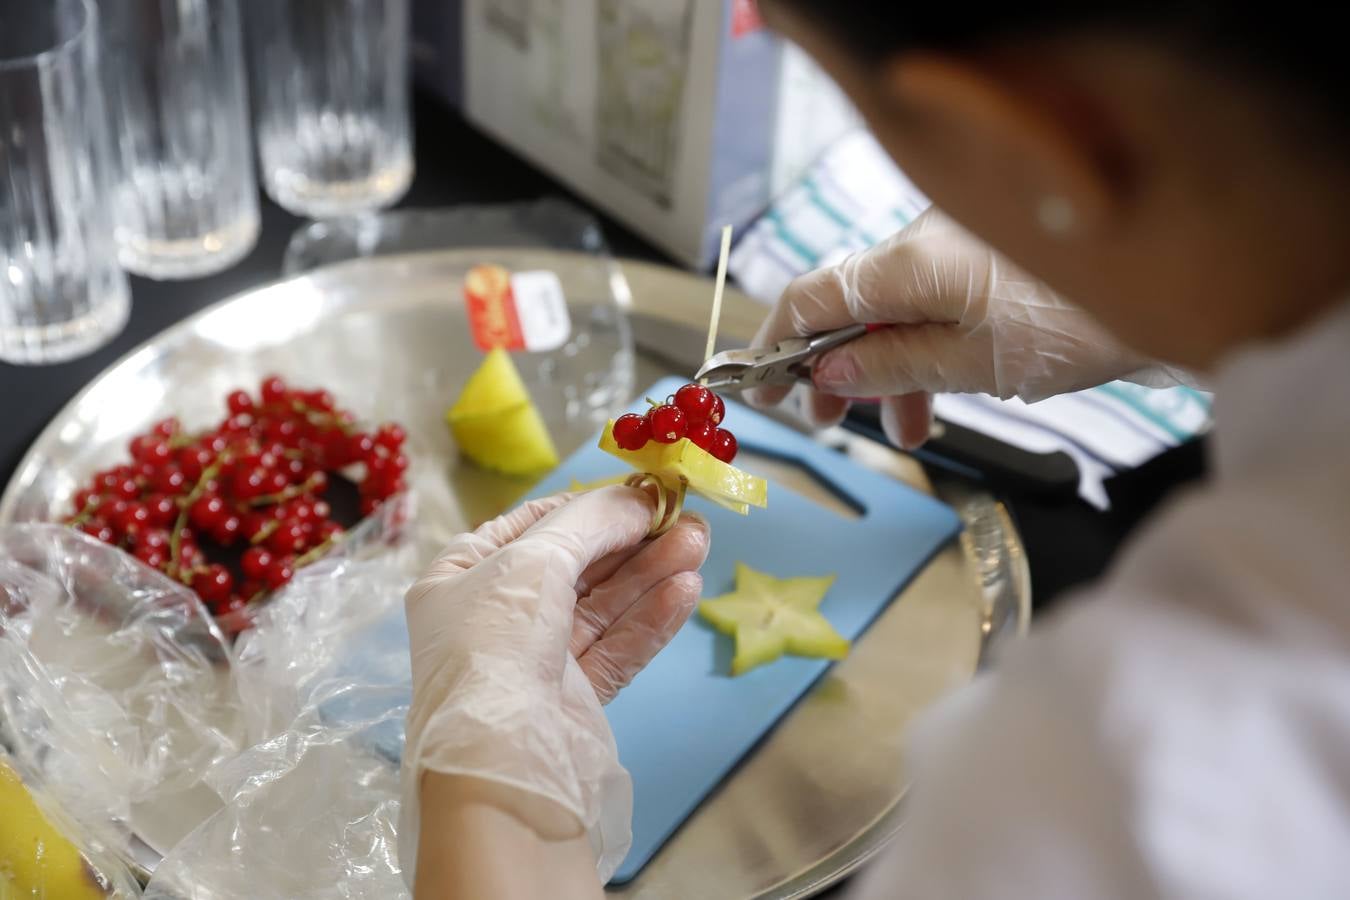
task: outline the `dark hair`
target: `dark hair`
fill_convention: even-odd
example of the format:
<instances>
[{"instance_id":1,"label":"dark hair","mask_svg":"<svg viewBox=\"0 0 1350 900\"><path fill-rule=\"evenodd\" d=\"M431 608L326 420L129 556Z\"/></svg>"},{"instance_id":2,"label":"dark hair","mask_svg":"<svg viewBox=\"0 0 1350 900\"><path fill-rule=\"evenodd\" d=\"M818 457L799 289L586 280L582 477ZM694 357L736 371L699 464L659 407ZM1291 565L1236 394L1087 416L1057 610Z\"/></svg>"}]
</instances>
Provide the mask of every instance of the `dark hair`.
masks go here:
<instances>
[{"instance_id":1,"label":"dark hair","mask_svg":"<svg viewBox=\"0 0 1350 900\"><path fill-rule=\"evenodd\" d=\"M994 4L957 5L950 2L894 2L890 0L771 0L794 9L862 57L876 61L904 51L918 49L955 51L997 45L1021 39L1066 35L1084 31L1131 33L1150 41L1161 42L1251 71L1268 81L1295 89L1341 123L1350 125L1350 83L1345 62L1343 19L1338 4L1287 3L1280 5L1235 0L1208 3L1189 0L1018 0Z\"/></svg>"}]
</instances>

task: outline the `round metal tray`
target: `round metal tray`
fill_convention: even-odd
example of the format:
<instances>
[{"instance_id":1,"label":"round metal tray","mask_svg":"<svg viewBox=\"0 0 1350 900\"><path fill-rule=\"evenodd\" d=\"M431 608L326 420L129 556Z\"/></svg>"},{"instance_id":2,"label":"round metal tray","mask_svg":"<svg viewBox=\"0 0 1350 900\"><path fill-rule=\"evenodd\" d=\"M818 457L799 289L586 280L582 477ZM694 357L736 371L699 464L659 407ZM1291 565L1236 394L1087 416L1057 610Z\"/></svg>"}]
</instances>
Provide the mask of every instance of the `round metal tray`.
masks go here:
<instances>
[{"instance_id":1,"label":"round metal tray","mask_svg":"<svg viewBox=\"0 0 1350 900\"><path fill-rule=\"evenodd\" d=\"M409 428L423 550L430 554L447 536L510 506L530 485L458 464L441 415L479 358L468 348L458 286L464 270L488 257L511 268L550 267L562 276L590 263L587 257L548 250L445 251L349 261L233 297L172 327L120 360L69 403L34 443L0 500L0 523L57 518L77 484L96 468L121 455L129 437L168 413L200 425L215 416L225 392L276 370L296 382L327 385L361 417L402 420ZM955 483L937 484L935 493L955 506L967 525L961 539L941 553L872 626L848 659L837 665L683 826L635 881L609 893L624 898L792 898L809 896L840 880L876 852L899 829L906 781L901 737L912 718L941 695L969 680L996 643L1025 630L1031 610L1027 570L1016 532L1002 507L986 494ZM660 266L625 261L616 291L631 308L687 324L703 321L711 288L706 279ZM821 436L863 463L926 490L935 490L914 460L867 440L835 430ZM746 341L764 310L733 290L726 299L722 332ZM669 372L638 351L635 389ZM564 427L555 432L561 453L570 453L588 434L584 427ZM169 823L148 843L162 846L174 829ZM784 485L809 493L811 484Z\"/></svg>"}]
</instances>

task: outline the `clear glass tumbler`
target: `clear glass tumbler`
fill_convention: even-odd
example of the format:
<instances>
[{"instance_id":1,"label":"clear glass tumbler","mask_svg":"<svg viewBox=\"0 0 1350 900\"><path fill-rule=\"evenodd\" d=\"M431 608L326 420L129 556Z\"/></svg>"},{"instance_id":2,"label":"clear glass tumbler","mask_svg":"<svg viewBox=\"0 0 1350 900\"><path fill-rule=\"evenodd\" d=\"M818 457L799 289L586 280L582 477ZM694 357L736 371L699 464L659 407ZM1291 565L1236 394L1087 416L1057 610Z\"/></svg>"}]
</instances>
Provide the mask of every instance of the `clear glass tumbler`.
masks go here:
<instances>
[{"instance_id":1,"label":"clear glass tumbler","mask_svg":"<svg viewBox=\"0 0 1350 900\"><path fill-rule=\"evenodd\" d=\"M121 261L131 272L159 279L196 277L221 271L243 258L256 244L260 225L239 11L236 0L102 0L103 65L114 138L115 177L114 216Z\"/></svg>"},{"instance_id":2,"label":"clear glass tumbler","mask_svg":"<svg viewBox=\"0 0 1350 900\"><path fill-rule=\"evenodd\" d=\"M122 330L130 309L129 289L117 259L108 206L109 152L103 96L98 70L97 13L91 0L0 0L0 360L15 363L54 363L79 356L105 345Z\"/></svg>"},{"instance_id":3,"label":"clear glass tumbler","mask_svg":"<svg viewBox=\"0 0 1350 900\"><path fill-rule=\"evenodd\" d=\"M247 15L259 151L265 188L277 203L295 214L323 218L356 214L390 206L406 192L413 175L409 97L409 0L252 0Z\"/></svg>"}]
</instances>

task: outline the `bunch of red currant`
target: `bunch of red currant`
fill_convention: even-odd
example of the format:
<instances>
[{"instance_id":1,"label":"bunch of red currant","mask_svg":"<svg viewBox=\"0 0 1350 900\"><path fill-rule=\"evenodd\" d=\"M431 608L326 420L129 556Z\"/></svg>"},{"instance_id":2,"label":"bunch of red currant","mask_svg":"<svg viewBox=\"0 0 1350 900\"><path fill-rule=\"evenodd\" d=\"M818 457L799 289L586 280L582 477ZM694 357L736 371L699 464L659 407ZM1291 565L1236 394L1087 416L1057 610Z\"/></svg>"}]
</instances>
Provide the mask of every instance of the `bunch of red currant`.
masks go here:
<instances>
[{"instance_id":1,"label":"bunch of red currant","mask_svg":"<svg viewBox=\"0 0 1350 900\"><path fill-rule=\"evenodd\" d=\"M669 444L685 438L723 462L731 463L737 454L737 440L731 432L719 426L725 416L725 405L721 398L704 386L691 383L683 386L662 405L651 401L652 408L645 415L625 414L616 420L613 427L613 438L620 448L631 451L640 449L650 441Z\"/></svg>"},{"instance_id":2,"label":"bunch of red currant","mask_svg":"<svg viewBox=\"0 0 1350 900\"><path fill-rule=\"evenodd\" d=\"M354 416L339 407L328 390L295 390L273 375L263 381L256 399L244 390L233 391L226 398L228 415L216 428L190 435L173 417L130 441L131 463L95 473L90 484L73 495L74 514L67 522L98 539L130 551L141 561L190 586L217 617L241 611L268 592L284 586L298 568L321 557L344 532L325 497L331 473L359 474L362 516L405 488L403 477L410 460L402 453L405 429L390 422L371 433L356 428ZM208 539L211 558L230 557L223 548L244 547L235 568L208 558L202 546Z\"/></svg>"}]
</instances>

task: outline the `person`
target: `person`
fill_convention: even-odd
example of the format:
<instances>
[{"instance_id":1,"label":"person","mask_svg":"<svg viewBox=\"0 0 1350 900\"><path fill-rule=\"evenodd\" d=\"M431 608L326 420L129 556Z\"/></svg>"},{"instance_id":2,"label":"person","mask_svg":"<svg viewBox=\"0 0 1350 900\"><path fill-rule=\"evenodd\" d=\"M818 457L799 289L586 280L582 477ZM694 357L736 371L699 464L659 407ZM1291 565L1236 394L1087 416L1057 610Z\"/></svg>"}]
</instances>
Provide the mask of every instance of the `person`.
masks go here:
<instances>
[{"instance_id":1,"label":"person","mask_svg":"<svg viewBox=\"0 0 1350 900\"><path fill-rule=\"evenodd\" d=\"M875 248L793 283L766 320L760 342L859 322L891 324L820 359L808 407L819 422L837 421L852 398L882 396L887 433L906 447L926 438L933 391L975 391L1034 399L1168 366L1191 372L1217 391L1212 477L1155 513L1099 582L1059 609L987 674L934 709L912 738L914 784L896 844L854 885L852 897L1350 897L1350 327L1350 155L1346 151L1350 112L1337 19L1324 7L1148 0L1073 3L1036 0L975 8L846 0L760 0L766 22L810 52L850 95L882 144L939 209ZM616 488L530 506L457 543L408 598L417 688L409 724L408 804L421 818L417 896L599 897L609 841L621 840L627 799L597 703L641 667L686 616L708 534L694 519L650 546L642 542L650 501L631 489ZM781 392L761 391L757 403L781 402Z\"/></svg>"}]
</instances>

